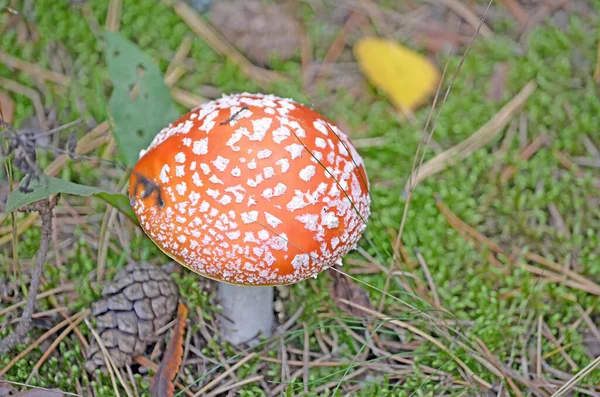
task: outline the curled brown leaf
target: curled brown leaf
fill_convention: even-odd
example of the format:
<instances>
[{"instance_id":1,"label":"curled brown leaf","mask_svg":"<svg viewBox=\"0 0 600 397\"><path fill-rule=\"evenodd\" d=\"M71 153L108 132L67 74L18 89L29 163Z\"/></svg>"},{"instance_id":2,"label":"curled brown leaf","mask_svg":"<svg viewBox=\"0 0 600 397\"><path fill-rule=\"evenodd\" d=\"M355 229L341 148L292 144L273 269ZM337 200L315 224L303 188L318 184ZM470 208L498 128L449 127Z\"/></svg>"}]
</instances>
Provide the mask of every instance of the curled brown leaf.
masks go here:
<instances>
[{"instance_id":1,"label":"curled brown leaf","mask_svg":"<svg viewBox=\"0 0 600 397\"><path fill-rule=\"evenodd\" d=\"M362 288L356 284L350 279L344 275L335 271L330 271L329 274L332 278L334 282L330 294L331 297L339 309L349 314L358 318L363 318L367 317L364 311L356 309L354 307L342 302L341 300L345 300L353 302L361 306L371 309L373 309L367 292Z\"/></svg>"},{"instance_id":2,"label":"curled brown leaf","mask_svg":"<svg viewBox=\"0 0 600 397\"><path fill-rule=\"evenodd\" d=\"M150 388L151 395L154 397L173 397L174 393L174 388L173 381L177 374L181 365L183 357L183 346L185 326L188 313L188 309L184 304L180 303L178 307L177 317L172 336L167 346L164 356L157 373L153 377Z\"/></svg>"}]
</instances>

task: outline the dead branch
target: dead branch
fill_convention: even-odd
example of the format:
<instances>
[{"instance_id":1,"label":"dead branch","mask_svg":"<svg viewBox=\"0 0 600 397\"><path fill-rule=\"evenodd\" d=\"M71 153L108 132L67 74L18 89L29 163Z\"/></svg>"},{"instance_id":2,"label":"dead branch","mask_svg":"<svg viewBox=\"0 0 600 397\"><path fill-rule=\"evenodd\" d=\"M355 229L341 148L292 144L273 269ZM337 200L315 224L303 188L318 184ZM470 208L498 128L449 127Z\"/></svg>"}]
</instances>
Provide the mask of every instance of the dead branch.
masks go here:
<instances>
[{"instance_id":1,"label":"dead branch","mask_svg":"<svg viewBox=\"0 0 600 397\"><path fill-rule=\"evenodd\" d=\"M48 251L52 234L52 224L53 210L59 200L59 195L55 195L52 199L45 198L32 205L22 208L21 211L27 212L31 212L35 211L39 213L42 223L42 230L40 247L37 254L36 266L33 273L30 285L26 304L20 321L15 328L12 333L0 341L0 354L4 354L13 348L23 340L31 328L32 322L32 318L38 289L40 284L43 267Z\"/></svg>"}]
</instances>

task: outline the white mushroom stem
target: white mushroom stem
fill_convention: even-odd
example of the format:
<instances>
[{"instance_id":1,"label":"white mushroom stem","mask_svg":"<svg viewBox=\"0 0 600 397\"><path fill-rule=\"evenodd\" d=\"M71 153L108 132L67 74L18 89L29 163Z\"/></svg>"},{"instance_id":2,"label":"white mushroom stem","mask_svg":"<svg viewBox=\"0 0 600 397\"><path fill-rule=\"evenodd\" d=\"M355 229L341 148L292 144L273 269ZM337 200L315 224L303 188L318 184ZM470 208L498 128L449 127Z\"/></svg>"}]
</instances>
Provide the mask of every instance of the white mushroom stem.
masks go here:
<instances>
[{"instance_id":1,"label":"white mushroom stem","mask_svg":"<svg viewBox=\"0 0 600 397\"><path fill-rule=\"evenodd\" d=\"M217 295L218 303L223 308L219 319L222 338L232 344L237 345L245 343L256 344L260 336L271 337L274 324L274 287L252 287L235 285L219 282Z\"/></svg>"}]
</instances>

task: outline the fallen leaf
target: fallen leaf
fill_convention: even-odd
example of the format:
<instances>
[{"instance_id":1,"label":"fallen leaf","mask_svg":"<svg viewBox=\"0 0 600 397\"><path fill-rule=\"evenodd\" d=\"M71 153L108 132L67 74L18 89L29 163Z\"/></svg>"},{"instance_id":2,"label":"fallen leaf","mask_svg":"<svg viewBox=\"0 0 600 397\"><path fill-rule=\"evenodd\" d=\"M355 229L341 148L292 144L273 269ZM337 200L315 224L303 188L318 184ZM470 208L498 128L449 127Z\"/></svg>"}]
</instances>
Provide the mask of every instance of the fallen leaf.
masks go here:
<instances>
[{"instance_id":1,"label":"fallen leaf","mask_svg":"<svg viewBox=\"0 0 600 397\"><path fill-rule=\"evenodd\" d=\"M262 65L267 65L273 56L282 61L291 59L296 53L299 46L299 37L300 26L296 19L290 16L283 4L267 3L261 0L231 0L227 1L216 1L209 14L213 25L217 27L226 39L237 47L252 61Z\"/></svg>"},{"instance_id":2,"label":"fallen leaf","mask_svg":"<svg viewBox=\"0 0 600 397\"><path fill-rule=\"evenodd\" d=\"M159 131L179 117L179 113L169 91L169 87L165 84L160 70L151 57L142 51L139 47L119 33L105 32L108 70L113 86L113 90L109 103L109 109L115 126L111 130L116 141L122 158L127 165L134 165L139 158L139 154L142 149L146 149Z\"/></svg>"},{"instance_id":3,"label":"fallen leaf","mask_svg":"<svg viewBox=\"0 0 600 397\"><path fill-rule=\"evenodd\" d=\"M403 113L409 113L423 103L434 92L441 75L435 65L422 55L416 52L389 40L373 37L364 37L355 43L353 50L356 58L363 73L371 83L390 97L395 107Z\"/></svg>"},{"instance_id":4,"label":"fallen leaf","mask_svg":"<svg viewBox=\"0 0 600 397\"><path fill-rule=\"evenodd\" d=\"M2 382L0 382L0 397L5 397L9 395L14 389L13 388L10 384Z\"/></svg>"},{"instance_id":5,"label":"fallen leaf","mask_svg":"<svg viewBox=\"0 0 600 397\"><path fill-rule=\"evenodd\" d=\"M173 397L174 393L174 388L173 381L177 374L181 365L183 356L183 338L188 310L186 306L180 303L178 306L177 319L173 330L173 334L168 345L158 371L152 379L150 390L152 397Z\"/></svg>"},{"instance_id":6,"label":"fallen leaf","mask_svg":"<svg viewBox=\"0 0 600 397\"><path fill-rule=\"evenodd\" d=\"M7 123L12 124L14 115L15 107L14 102L10 96L4 92L0 91L0 117L3 121Z\"/></svg>"},{"instance_id":7,"label":"fallen leaf","mask_svg":"<svg viewBox=\"0 0 600 397\"><path fill-rule=\"evenodd\" d=\"M363 318L367 317L365 312L352 306L346 304L340 301L341 298L369 309L373 309L367 292L359 286L352 282L352 280L345 276L335 271L328 272L334 281L330 294L331 297L339 309L349 314L359 318Z\"/></svg>"}]
</instances>

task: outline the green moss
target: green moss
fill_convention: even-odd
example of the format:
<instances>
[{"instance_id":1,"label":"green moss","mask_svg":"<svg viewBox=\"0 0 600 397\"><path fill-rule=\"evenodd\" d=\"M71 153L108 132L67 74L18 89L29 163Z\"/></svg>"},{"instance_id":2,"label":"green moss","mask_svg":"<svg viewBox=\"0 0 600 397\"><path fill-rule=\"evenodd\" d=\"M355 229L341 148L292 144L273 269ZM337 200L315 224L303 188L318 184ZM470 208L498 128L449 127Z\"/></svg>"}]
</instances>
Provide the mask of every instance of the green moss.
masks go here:
<instances>
[{"instance_id":1,"label":"green moss","mask_svg":"<svg viewBox=\"0 0 600 397\"><path fill-rule=\"evenodd\" d=\"M477 40L458 77L438 121L434 140L445 149L462 141L484 124L531 79L539 86L524 106L528 141L547 133L552 142L526 161L522 161L517 137L500 161L516 167L516 175L504 185L493 179L497 160L491 150L503 140L501 136L465 160L424 181L414 190L402 241L408 249L418 248L427 262L443 306L457 319L469 326L457 326L456 335L471 343L479 337L496 356L505 361L524 347L523 336L535 328L539 315L557 337L561 335L579 369L590 362L579 332L566 330L579 316L577 305L599 311L595 297L563 285L539 282L536 276L509 263L493 264L487 255L457 233L447 222L433 199L435 192L458 217L510 251L523 252L529 250L562 264L572 261L576 271L592 279L600 278L600 213L587 198L599 197L593 183L599 172L589 167L582 178L564 170L552 150L571 156L586 156L583 134L597 143L600 120L600 94L591 77L596 60L597 43L597 15L572 16L565 31L547 24L532 30L520 48L501 33L515 31L514 21L498 21L492 26L496 40ZM405 203L403 191L429 110L424 108L416 112L414 124L398 122L390 102L372 89L358 101L342 89L332 93L322 86L311 95L311 102L332 104L316 108L332 120L344 120L354 137L384 137L385 145L361 149L372 185L373 215L361 246L385 266L391 262L392 243L388 230L398 230ZM34 19L41 40L20 44L13 29L0 36L0 46L12 55L49 68L48 46L56 42L65 47L72 63L75 83L68 89L51 86L43 100L55 107L61 123L77 118L106 120L110 86L101 42L90 27L89 16L65 0L37 0ZM220 92L263 90L236 67L204 43L162 2L144 0L124 3L120 31L153 57L163 72L186 34L194 37L190 54L194 69L180 81L180 86L197 94L201 85L215 86ZM290 314L305 306L299 321L308 324L311 351L320 351L313 329L336 337L341 350L335 359L350 362L363 348L333 317L317 315L329 307L348 328L365 338L366 323L347 317L330 303L331 280L323 275L316 280L295 285L285 308ZM415 361L414 372L401 384L380 372L362 381L360 396L454 395L419 369L421 364L461 377L454 361L428 343L410 354ZM80 299L68 305L73 311L85 308L99 295L99 288L86 280L96 267L97 247L90 245L84 228L76 227L73 247L65 255L63 268L48 267L45 273L49 287L67 280L76 284ZM114 395L109 377L88 378L82 371L85 358L75 338L67 338L59 347L60 354L45 363L32 383L75 392L74 377L79 377L102 397ZM427 315L433 309L410 291L399 290L393 281L389 293L419 310L398 312L399 301L385 297L385 313L429 329ZM315 59L323 59L338 31L325 24L308 4L302 3L297 6L297 15L305 22L314 46ZM274 84L269 91L307 103L302 87L300 59L284 62L274 60L271 67L289 77L288 81ZM208 296L199 291L198 279L188 271L176 278L185 301L192 307L201 307L207 319L214 313ZM76 182L93 184L105 178L93 165L84 162L67 165L62 174ZM509 70L501 104L485 99L496 64L505 61ZM133 237L129 251L134 260L168 259L143 235ZM25 381L42 353L36 348L7 373L7 380ZM346 368L311 368L309 389L340 380ZM21 236L18 255L26 260L35 257L40 237L39 230L33 227ZM439 338L487 381L498 381L483 367L454 344ZM373 302L379 302L387 278L383 274L358 276L374 287L368 291ZM28 98L16 94L16 126L36 114ZM127 263L127 253L109 250L106 262L108 279ZM0 65L0 75L35 88L31 77ZM93 16L102 26L107 14L108 2L101 0L90 1ZM554 205L563 217L570 236L557 231L547 206ZM218 351L230 358L234 351L212 342L202 353L219 361ZM567 373L574 371L559 353L548 358L548 364ZM285 342L303 349L304 335L303 330L287 332ZM259 364L253 360L241 368L237 376L248 377L258 372ZM290 382L285 389L288 395L302 395L304 388L301 379ZM262 396L259 385L246 385L238 394L245 396ZM280 382L280 367L273 365L266 370L273 382ZM90 199L77 202L104 212L105 206ZM391 330L382 327L377 334L382 338L399 339ZM453 57L447 75L452 76L461 58ZM584 381L591 384L600 382L600 374L591 374ZM543 354L551 353L556 347L544 340ZM53 156L40 154L40 163L47 164ZM0 252L1 263L10 263L9 256ZM333 390L308 395L330 396ZM0 363L6 364L10 357L0 357ZM425 280L420 268L414 274ZM354 252L350 257L365 260ZM8 17L1 15L0 27ZM426 160L435 154L430 148ZM83 108L73 105L81 100Z\"/></svg>"}]
</instances>

